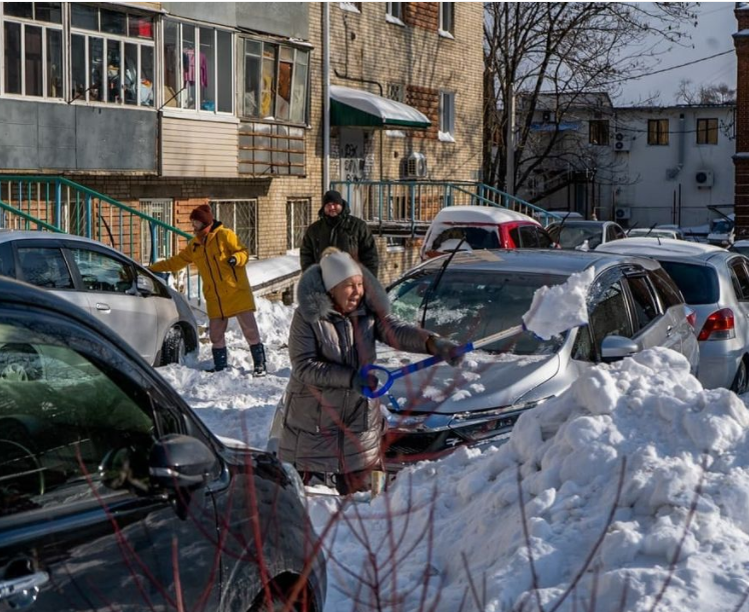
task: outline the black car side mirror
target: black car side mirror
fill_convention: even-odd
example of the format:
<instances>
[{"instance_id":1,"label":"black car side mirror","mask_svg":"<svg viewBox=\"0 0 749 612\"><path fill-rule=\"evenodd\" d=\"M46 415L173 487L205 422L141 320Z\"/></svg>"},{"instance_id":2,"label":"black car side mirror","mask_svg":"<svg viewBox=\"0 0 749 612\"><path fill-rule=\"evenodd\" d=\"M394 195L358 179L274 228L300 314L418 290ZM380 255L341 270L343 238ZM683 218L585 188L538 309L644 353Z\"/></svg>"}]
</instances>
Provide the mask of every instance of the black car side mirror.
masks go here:
<instances>
[{"instance_id":1,"label":"black car side mirror","mask_svg":"<svg viewBox=\"0 0 749 612\"><path fill-rule=\"evenodd\" d=\"M177 434L170 434L156 442L151 451L149 461L149 472L152 485L168 489L184 489L193 490L204 486L215 469L217 457L204 443L197 439L189 436Z\"/></svg>"},{"instance_id":2,"label":"black car side mirror","mask_svg":"<svg viewBox=\"0 0 749 612\"><path fill-rule=\"evenodd\" d=\"M631 339L616 335L611 335L604 338L601 345L601 356L603 362L610 362L625 358L633 355L639 351L638 345Z\"/></svg>"}]
</instances>

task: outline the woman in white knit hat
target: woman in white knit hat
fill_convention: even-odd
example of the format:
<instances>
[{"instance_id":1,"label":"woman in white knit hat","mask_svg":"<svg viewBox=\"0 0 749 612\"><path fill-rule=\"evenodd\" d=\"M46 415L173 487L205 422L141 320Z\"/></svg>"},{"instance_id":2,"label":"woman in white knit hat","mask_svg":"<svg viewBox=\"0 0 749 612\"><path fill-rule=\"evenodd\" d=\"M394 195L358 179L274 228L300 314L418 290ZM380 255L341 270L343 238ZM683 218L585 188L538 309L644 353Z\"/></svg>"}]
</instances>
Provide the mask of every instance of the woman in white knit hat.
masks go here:
<instances>
[{"instance_id":1,"label":"woman in white knit hat","mask_svg":"<svg viewBox=\"0 0 749 612\"><path fill-rule=\"evenodd\" d=\"M373 375L363 381L358 374L360 367L376 360L375 342L381 341L399 350L415 353L440 354L455 366L461 358L451 358L451 352L457 345L430 332L397 320L390 313L390 304L384 288L370 272L355 262L349 254L331 247L323 252L320 263L312 266L303 274L297 289L298 307L292 320L289 343L292 372L285 396L285 414L278 452L281 459L294 464L307 483L314 476L327 482L333 480L340 494L370 489L370 472L379 465L381 440L385 426L378 400L369 400L362 395L363 387L376 388L377 382Z\"/></svg>"}]
</instances>

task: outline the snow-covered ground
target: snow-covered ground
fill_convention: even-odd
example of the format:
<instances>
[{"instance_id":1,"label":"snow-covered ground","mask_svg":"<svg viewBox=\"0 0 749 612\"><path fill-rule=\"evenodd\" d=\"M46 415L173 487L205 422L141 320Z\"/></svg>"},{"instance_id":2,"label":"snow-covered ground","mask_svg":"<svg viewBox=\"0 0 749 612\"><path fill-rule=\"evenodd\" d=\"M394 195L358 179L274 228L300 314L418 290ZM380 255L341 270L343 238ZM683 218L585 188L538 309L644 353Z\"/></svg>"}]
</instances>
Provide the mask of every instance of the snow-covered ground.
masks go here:
<instances>
[{"instance_id":1,"label":"snow-covered ground","mask_svg":"<svg viewBox=\"0 0 749 612\"><path fill-rule=\"evenodd\" d=\"M390 490L367 503L349 503L341 509L338 497L311 497L309 510L319 532L326 532L329 580L326 612L378 609L395 611L436 610L596 610L738 611L749 593L749 414L743 402L728 390L705 391L691 374L683 356L656 348L613 365L592 368L564 394L521 416L507 445L482 451L461 449L438 463L423 463L400 475ZM216 433L264 448L275 406L288 380L290 366L285 344L293 309L259 299L258 319L268 350L270 375L257 381L239 370L210 374L195 368L210 363L210 345L201 345L200 364L162 367L160 371ZM229 332L230 361L249 372L252 358L234 320Z\"/></svg>"}]
</instances>

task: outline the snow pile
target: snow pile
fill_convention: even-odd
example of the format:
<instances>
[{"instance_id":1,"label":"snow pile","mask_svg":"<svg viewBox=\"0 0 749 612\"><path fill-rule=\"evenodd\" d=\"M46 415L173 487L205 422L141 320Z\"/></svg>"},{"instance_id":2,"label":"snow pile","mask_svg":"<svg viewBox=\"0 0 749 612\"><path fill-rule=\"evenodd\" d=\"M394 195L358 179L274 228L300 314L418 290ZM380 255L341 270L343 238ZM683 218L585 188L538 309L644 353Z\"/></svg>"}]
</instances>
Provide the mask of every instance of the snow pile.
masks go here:
<instances>
[{"instance_id":1,"label":"snow pile","mask_svg":"<svg viewBox=\"0 0 749 612\"><path fill-rule=\"evenodd\" d=\"M562 333L580 325L588 324L588 311L587 302L588 290L594 279L594 268L589 268L581 272L571 274L563 284L550 287L544 286L535 291L531 305L527 313L523 315L523 323L527 329L543 340L549 340L552 336Z\"/></svg>"},{"instance_id":2,"label":"snow pile","mask_svg":"<svg viewBox=\"0 0 749 612\"><path fill-rule=\"evenodd\" d=\"M564 394L521 416L507 445L482 452L462 448L441 462L424 463L401 473L390 491L367 504L352 504L327 535L329 586L326 610L351 610L352 598L371 603L372 591L356 577L363 577L378 588L387 609L418 610L456 610L462 608L495 611L553 609L565 611L588 609L603 612L651 610L658 599L657 610L713 612L736 609L749 591L749 413L740 399L727 390L704 390L689 373L689 365L683 356L664 349L652 349L613 365L591 368ZM314 499L310 511L320 533L337 505L333 498Z\"/></svg>"}]
</instances>

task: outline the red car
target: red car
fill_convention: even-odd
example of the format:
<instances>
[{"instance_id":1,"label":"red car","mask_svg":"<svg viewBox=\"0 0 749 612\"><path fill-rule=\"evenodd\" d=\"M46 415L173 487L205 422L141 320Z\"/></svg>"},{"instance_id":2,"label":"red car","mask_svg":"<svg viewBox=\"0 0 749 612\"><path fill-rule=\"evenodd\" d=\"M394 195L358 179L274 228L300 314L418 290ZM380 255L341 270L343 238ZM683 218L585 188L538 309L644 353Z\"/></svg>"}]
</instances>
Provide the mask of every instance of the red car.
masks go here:
<instances>
[{"instance_id":1,"label":"red car","mask_svg":"<svg viewBox=\"0 0 749 612\"><path fill-rule=\"evenodd\" d=\"M421 252L421 259L425 260L455 250L460 244L460 250L533 248L556 248L555 242L539 223L529 216L503 208L484 206L452 206L441 210L432 221L425 237Z\"/></svg>"}]
</instances>

